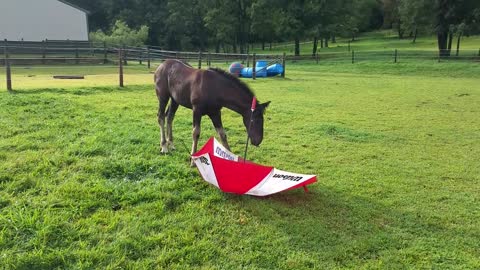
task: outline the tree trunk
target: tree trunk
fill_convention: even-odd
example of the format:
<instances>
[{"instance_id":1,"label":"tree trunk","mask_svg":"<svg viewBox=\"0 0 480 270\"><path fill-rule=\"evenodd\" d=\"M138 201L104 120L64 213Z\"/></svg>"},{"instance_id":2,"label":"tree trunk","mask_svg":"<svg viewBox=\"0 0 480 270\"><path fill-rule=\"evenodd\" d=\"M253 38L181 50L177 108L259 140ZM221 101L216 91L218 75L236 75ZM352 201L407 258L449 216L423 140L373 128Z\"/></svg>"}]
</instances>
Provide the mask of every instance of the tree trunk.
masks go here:
<instances>
[{"instance_id":1,"label":"tree trunk","mask_svg":"<svg viewBox=\"0 0 480 270\"><path fill-rule=\"evenodd\" d=\"M399 39L403 39L404 37L404 31L401 26L402 26L401 23L400 19L398 22L397 28Z\"/></svg>"},{"instance_id":2,"label":"tree trunk","mask_svg":"<svg viewBox=\"0 0 480 270\"><path fill-rule=\"evenodd\" d=\"M329 38L330 37L326 37L325 40L325 48L328 48L329 46L328 42Z\"/></svg>"},{"instance_id":3,"label":"tree trunk","mask_svg":"<svg viewBox=\"0 0 480 270\"><path fill-rule=\"evenodd\" d=\"M315 56L317 51L318 38L315 36L313 42L313 47L312 56Z\"/></svg>"},{"instance_id":4,"label":"tree trunk","mask_svg":"<svg viewBox=\"0 0 480 270\"><path fill-rule=\"evenodd\" d=\"M237 37L235 37L233 44L233 53L237 53Z\"/></svg>"},{"instance_id":5,"label":"tree trunk","mask_svg":"<svg viewBox=\"0 0 480 270\"><path fill-rule=\"evenodd\" d=\"M449 24L445 19L449 11L449 1L445 0L439 0L438 3L438 10L436 10L436 24L435 26L437 34L437 38L439 53L439 57L448 57L449 55L447 48L448 37L449 31Z\"/></svg>"},{"instance_id":6,"label":"tree trunk","mask_svg":"<svg viewBox=\"0 0 480 270\"><path fill-rule=\"evenodd\" d=\"M453 34L454 36L453 32L450 31L449 33L448 42L448 54L450 57L451 53L451 49L453 40Z\"/></svg>"},{"instance_id":7,"label":"tree trunk","mask_svg":"<svg viewBox=\"0 0 480 270\"><path fill-rule=\"evenodd\" d=\"M324 48L324 39L322 38L320 38L320 42L321 48Z\"/></svg>"},{"instance_id":8,"label":"tree trunk","mask_svg":"<svg viewBox=\"0 0 480 270\"><path fill-rule=\"evenodd\" d=\"M332 43L336 43L336 39L335 35L332 35Z\"/></svg>"},{"instance_id":9,"label":"tree trunk","mask_svg":"<svg viewBox=\"0 0 480 270\"><path fill-rule=\"evenodd\" d=\"M404 37L404 32L400 27L399 25L398 32L399 39L403 39Z\"/></svg>"},{"instance_id":10,"label":"tree trunk","mask_svg":"<svg viewBox=\"0 0 480 270\"><path fill-rule=\"evenodd\" d=\"M262 51L266 50L265 49L265 41L262 40Z\"/></svg>"},{"instance_id":11,"label":"tree trunk","mask_svg":"<svg viewBox=\"0 0 480 270\"><path fill-rule=\"evenodd\" d=\"M444 31L442 32L438 32L437 34L437 38L439 53L440 57L444 57L448 56L447 43L448 35L448 31Z\"/></svg>"},{"instance_id":12,"label":"tree trunk","mask_svg":"<svg viewBox=\"0 0 480 270\"><path fill-rule=\"evenodd\" d=\"M220 41L217 40L216 43L215 48L215 52L218 53L220 52Z\"/></svg>"},{"instance_id":13,"label":"tree trunk","mask_svg":"<svg viewBox=\"0 0 480 270\"><path fill-rule=\"evenodd\" d=\"M456 56L459 56L459 51L461 38L462 34L460 32L457 39L456 54Z\"/></svg>"},{"instance_id":14,"label":"tree trunk","mask_svg":"<svg viewBox=\"0 0 480 270\"><path fill-rule=\"evenodd\" d=\"M418 33L418 29L415 27L413 40L412 43L415 43L416 41L416 40Z\"/></svg>"},{"instance_id":15,"label":"tree trunk","mask_svg":"<svg viewBox=\"0 0 480 270\"><path fill-rule=\"evenodd\" d=\"M272 49L272 42L270 40L269 47L271 51Z\"/></svg>"},{"instance_id":16,"label":"tree trunk","mask_svg":"<svg viewBox=\"0 0 480 270\"><path fill-rule=\"evenodd\" d=\"M300 42L299 37L295 37L295 56L299 56L300 54Z\"/></svg>"}]
</instances>

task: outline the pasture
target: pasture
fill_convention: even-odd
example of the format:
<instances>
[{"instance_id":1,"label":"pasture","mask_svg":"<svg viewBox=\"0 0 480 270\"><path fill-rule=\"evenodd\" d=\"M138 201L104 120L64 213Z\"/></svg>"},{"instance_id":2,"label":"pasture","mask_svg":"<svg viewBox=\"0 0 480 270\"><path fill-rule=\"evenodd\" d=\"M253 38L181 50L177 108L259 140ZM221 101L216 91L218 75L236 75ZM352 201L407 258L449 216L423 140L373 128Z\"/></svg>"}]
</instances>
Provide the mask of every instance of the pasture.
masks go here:
<instances>
[{"instance_id":1,"label":"pasture","mask_svg":"<svg viewBox=\"0 0 480 270\"><path fill-rule=\"evenodd\" d=\"M177 150L169 155L160 155L156 97L148 70L131 68L126 77L127 88L116 88L117 76L114 69L92 71L82 67L62 72L92 74L83 81L52 81L48 71L18 70L14 93L6 93L2 69L0 92L0 268L11 269L269 269L392 268L480 268L480 77L480 66L476 63L449 63L419 62L398 64L372 63L318 65L289 63L286 79L277 78L246 80L262 102L272 101L266 115L264 143L258 148L250 147L248 157L256 162L295 172L317 174L319 181L306 193L299 189L264 198L224 194L201 179L196 169L190 168L184 144L189 148L191 141L191 111L182 107L178 110L174 125ZM245 133L241 118L231 111L224 110L224 124L233 152L243 154ZM216 133L208 118L203 118L200 145Z\"/></svg>"},{"instance_id":2,"label":"pasture","mask_svg":"<svg viewBox=\"0 0 480 270\"><path fill-rule=\"evenodd\" d=\"M319 53L344 52L348 51L348 43L350 42L351 49L357 52L362 51L373 51L377 52L399 50L400 53L404 52L409 53L416 50L418 53L430 51L434 55L438 49L437 41L435 36L425 35L419 35L415 43L412 42L413 37L407 37L399 40L397 31L391 30L381 30L359 34L353 42L350 38L337 38L335 43L330 42L328 48L322 48L318 47ZM480 40L480 36L476 35L470 36L462 36L460 44L460 55L473 53L478 54ZM274 44L271 51L268 44L266 44L265 50L261 50L261 44L255 45L255 52L260 53L282 53L285 51L292 54L294 53L294 45L291 41L283 44ZM303 42L300 47L301 55L312 55L313 41L310 39ZM451 49L455 53L457 42L457 37L456 35Z\"/></svg>"}]
</instances>

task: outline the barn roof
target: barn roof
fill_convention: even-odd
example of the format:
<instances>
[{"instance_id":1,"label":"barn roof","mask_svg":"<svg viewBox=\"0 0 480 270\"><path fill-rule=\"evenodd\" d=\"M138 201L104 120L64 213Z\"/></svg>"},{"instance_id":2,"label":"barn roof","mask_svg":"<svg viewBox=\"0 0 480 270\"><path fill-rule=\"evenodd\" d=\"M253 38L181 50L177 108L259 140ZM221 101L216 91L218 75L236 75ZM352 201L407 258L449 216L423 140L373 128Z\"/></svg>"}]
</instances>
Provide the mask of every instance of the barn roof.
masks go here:
<instances>
[{"instance_id":1,"label":"barn roof","mask_svg":"<svg viewBox=\"0 0 480 270\"><path fill-rule=\"evenodd\" d=\"M91 13L91 12L85 9L80 7L65 0L56 0L70 6L77 9L82 11L86 13L88 15L92 14Z\"/></svg>"}]
</instances>

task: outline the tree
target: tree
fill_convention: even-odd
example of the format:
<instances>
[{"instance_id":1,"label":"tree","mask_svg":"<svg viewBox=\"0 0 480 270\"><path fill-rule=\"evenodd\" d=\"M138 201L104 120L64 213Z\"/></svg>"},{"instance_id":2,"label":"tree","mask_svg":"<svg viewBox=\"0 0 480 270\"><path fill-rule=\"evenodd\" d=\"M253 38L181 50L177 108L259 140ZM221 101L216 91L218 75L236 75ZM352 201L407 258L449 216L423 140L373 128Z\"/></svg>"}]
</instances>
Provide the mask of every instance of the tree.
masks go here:
<instances>
[{"instance_id":1,"label":"tree","mask_svg":"<svg viewBox=\"0 0 480 270\"><path fill-rule=\"evenodd\" d=\"M343 24L344 15L348 13L348 9L346 5L348 0L331 1L321 0L311 1L307 7L310 11L310 16L314 23L309 25L311 34L313 35L313 46L312 55L315 55L318 47L318 40L322 48L324 44L327 48L329 39L332 39L332 42L335 42L335 36L339 34L340 29Z\"/></svg>"},{"instance_id":2,"label":"tree","mask_svg":"<svg viewBox=\"0 0 480 270\"><path fill-rule=\"evenodd\" d=\"M341 33L345 36L350 36L352 41L355 41L356 36L359 32L363 32L368 30L372 30L372 26L380 27L378 20L382 21L382 18L378 18L378 11L381 7L380 3L375 0L344 0L341 5L337 12L335 13L338 18L336 21L335 31ZM376 17L372 20L372 16Z\"/></svg>"},{"instance_id":3,"label":"tree","mask_svg":"<svg viewBox=\"0 0 480 270\"><path fill-rule=\"evenodd\" d=\"M406 31L410 31L411 35L413 38L412 42L415 43L418 35L419 30L426 31L431 27L431 23L432 17L430 12L426 12L428 11L429 0L420 0L412 1L404 0L399 3L398 9L398 13L404 23L404 27Z\"/></svg>"},{"instance_id":4,"label":"tree","mask_svg":"<svg viewBox=\"0 0 480 270\"><path fill-rule=\"evenodd\" d=\"M220 47L223 47L225 51L225 44L228 43L232 44L235 43L235 39L234 35L236 26L235 18L230 15L229 11L231 7L226 0L208 0L203 2L206 6L206 12L204 16L204 22L205 26L209 32L215 43L215 50L217 53L220 52Z\"/></svg>"},{"instance_id":5,"label":"tree","mask_svg":"<svg viewBox=\"0 0 480 270\"><path fill-rule=\"evenodd\" d=\"M109 44L116 45L120 45L139 46L144 45L147 40L148 36L148 26L143 26L137 30L131 29L125 22L118 20L112 27L110 33L105 33L101 30L94 32L90 33L90 40L98 42L105 42Z\"/></svg>"},{"instance_id":6,"label":"tree","mask_svg":"<svg viewBox=\"0 0 480 270\"><path fill-rule=\"evenodd\" d=\"M251 26L251 34L262 43L262 50L266 49L265 48L265 42L271 42L275 39L278 29L275 22L276 22L275 18L278 17L278 10L275 5L275 0L257 0L252 3L250 10Z\"/></svg>"},{"instance_id":7,"label":"tree","mask_svg":"<svg viewBox=\"0 0 480 270\"><path fill-rule=\"evenodd\" d=\"M311 1L303 0L293 0L289 1L279 1L279 15L280 17L279 22L282 27L280 34L289 38L293 38L295 43L295 48L294 52L296 56L300 56L300 41L306 34L312 21L311 19L312 13L309 9Z\"/></svg>"},{"instance_id":8,"label":"tree","mask_svg":"<svg viewBox=\"0 0 480 270\"><path fill-rule=\"evenodd\" d=\"M204 50L207 46L208 39L203 19L203 7L199 2L199 0L168 0L167 7L167 19L165 20L167 36L166 44L169 49L182 50L191 50L193 49Z\"/></svg>"},{"instance_id":9,"label":"tree","mask_svg":"<svg viewBox=\"0 0 480 270\"><path fill-rule=\"evenodd\" d=\"M404 20L409 23L410 27L416 33L419 28L429 29L437 35L437 44L440 57L447 57L451 55L451 49L454 35L458 35L457 44L459 46L460 39L464 32L478 24L477 13L480 9L480 1L476 0L402 0L402 4L399 6L400 10L400 14Z\"/></svg>"},{"instance_id":10,"label":"tree","mask_svg":"<svg viewBox=\"0 0 480 270\"><path fill-rule=\"evenodd\" d=\"M220 45L231 44L234 52L238 52L238 48L241 53L246 53L248 42L249 42L250 26L249 8L251 4L251 0L237 0L233 1L225 0L208 0L203 1L206 7L205 10L204 21L206 27L214 38L216 45L216 50L218 51Z\"/></svg>"}]
</instances>

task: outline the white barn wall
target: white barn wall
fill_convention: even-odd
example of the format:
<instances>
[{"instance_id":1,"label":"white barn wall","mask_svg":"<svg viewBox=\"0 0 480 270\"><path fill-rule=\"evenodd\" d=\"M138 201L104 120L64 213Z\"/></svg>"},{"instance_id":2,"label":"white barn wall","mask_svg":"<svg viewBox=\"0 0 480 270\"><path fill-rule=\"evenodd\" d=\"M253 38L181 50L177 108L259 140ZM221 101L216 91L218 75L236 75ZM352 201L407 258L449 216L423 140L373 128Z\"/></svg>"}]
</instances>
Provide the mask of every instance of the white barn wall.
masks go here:
<instances>
[{"instance_id":1,"label":"white barn wall","mask_svg":"<svg viewBox=\"0 0 480 270\"><path fill-rule=\"evenodd\" d=\"M17 41L22 39L26 41L39 41L47 39L52 40L88 40L88 29L87 16L86 12L56 0L0 0L0 40L8 39Z\"/></svg>"}]
</instances>

